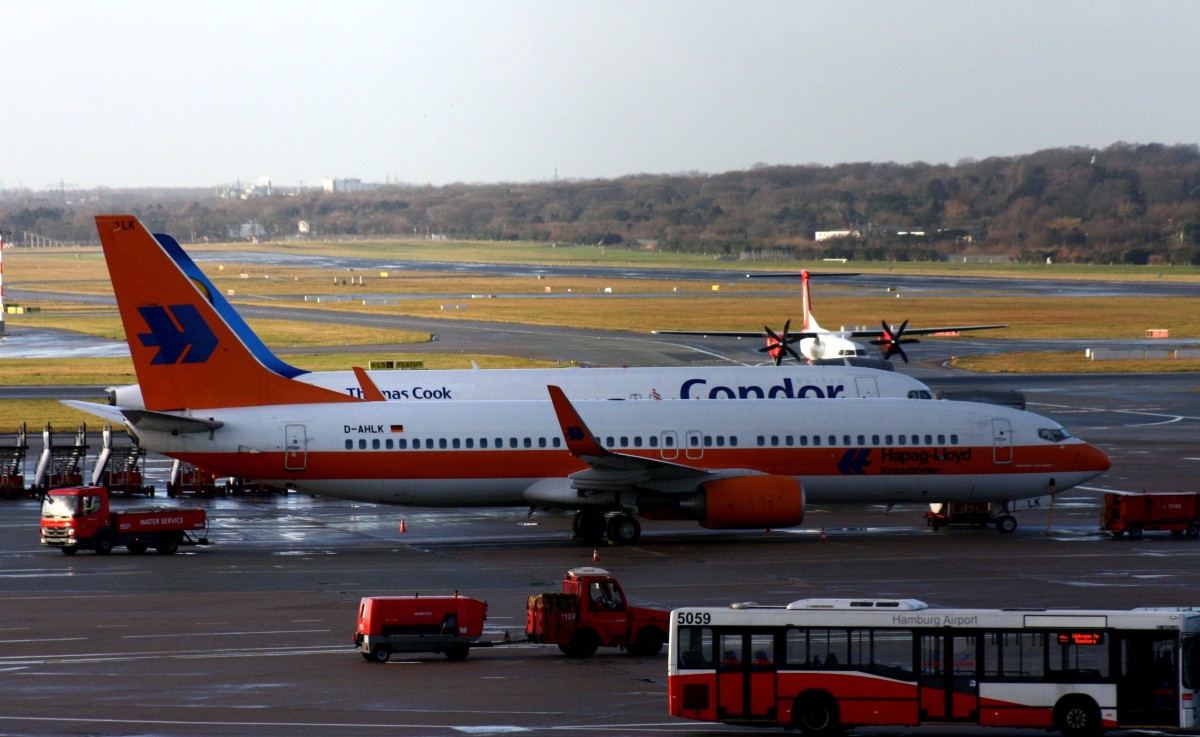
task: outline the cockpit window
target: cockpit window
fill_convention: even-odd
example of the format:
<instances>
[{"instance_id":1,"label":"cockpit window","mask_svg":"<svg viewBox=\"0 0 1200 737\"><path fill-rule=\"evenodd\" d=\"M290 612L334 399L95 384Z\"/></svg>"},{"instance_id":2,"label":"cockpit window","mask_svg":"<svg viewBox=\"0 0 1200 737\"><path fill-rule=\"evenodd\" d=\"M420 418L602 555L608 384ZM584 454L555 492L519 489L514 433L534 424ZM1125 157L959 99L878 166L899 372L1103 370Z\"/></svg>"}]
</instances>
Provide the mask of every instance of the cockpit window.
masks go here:
<instances>
[{"instance_id":1,"label":"cockpit window","mask_svg":"<svg viewBox=\"0 0 1200 737\"><path fill-rule=\"evenodd\" d=\"M932 399L931 393L926 390L909 390L907 394L908 398L913 399Z\"/></svg>"},{"instance_id":2,"label":"cockpit window","mask_svg":"<svg viewBox=\"0 0 1200 737\"><path fill-rule=\"evenodd\" d=\"M1060 442L1072 436L1064 429L1060 428L1044 428L1038 430L1038 436L1043 439L1052 442Z\"/></svg>"}]
</instances>

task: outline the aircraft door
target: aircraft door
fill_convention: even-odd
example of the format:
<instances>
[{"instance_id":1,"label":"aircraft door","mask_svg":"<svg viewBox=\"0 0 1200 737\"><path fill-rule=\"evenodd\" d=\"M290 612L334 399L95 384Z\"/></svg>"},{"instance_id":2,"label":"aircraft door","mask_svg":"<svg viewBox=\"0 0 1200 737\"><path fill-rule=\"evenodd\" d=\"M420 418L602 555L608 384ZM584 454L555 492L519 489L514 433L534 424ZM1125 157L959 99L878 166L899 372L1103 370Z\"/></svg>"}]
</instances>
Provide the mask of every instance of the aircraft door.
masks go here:
<instances>
[{"instance_id":1,"label":"aircraft door","mask_svg":"<svg viewBox=\"0 0 1200 737\"><path fill-rule=\"evenodd\" d=\"M661 432L660 443L660 455L665 460L672 460L678 457L679 452L678 439L677 433L670 431Z\"/></svg>"},{"instance_id":2,"label":"aircraft door","mask_svg":"<svg viewBox=\"0 0 1200 737\"><path fill-rule=\"evenodd\" d=\"M994 458L994 464L1009 464L1013 461L1012 429L1009 420L1001 418L993 418L992 423Z\"/></svg>"},{"instance_id":3,"label":"aircraft door","mask_svg":"<svg viewBox=\"0 0 1200 737\"><path fill-rule=\"evenodd\" d=\"M685 439L685 458L694 460L702 458L704 453L702 432L696 431L687 431Z\"/></svg>"},{"instance_id":4,"label":"aircraft door","mask_svg":"<svg viewBox=\"0 0 1200 737\"><path fill-rule=\"evenodd\" d=\"M286 424L285 429L285 470L292 471L302 471L306 469L307 455L307 445L306 426L302 424Z\"/></svg>"},{"instance_id":5,"label":"aircraft door","mask_svg":"<svg viewBox=\"0 0 1200 737\"><path fill-rule=\"evenodd\" d=\"M876 398L880 397L877 381L874 377L856 377L855 381L858 397L863 398Z\"/></svg>"}]
</instances>

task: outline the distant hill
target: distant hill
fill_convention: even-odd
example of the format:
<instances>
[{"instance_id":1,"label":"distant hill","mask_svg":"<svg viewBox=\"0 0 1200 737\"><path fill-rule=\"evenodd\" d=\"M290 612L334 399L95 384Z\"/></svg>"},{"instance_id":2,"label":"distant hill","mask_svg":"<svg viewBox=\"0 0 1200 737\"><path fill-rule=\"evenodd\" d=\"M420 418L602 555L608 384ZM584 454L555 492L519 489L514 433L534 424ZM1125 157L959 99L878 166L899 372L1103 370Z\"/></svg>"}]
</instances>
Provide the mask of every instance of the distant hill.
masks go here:
<instances>
[{"instance_id":1,"label":"distant hill","mask_svg":"<svg viewBox=\"0 0 1200 737\"><path fill-rule=\"evenodd\" d=\"M22 231L65 241L95 241L91 216L100 211L133 210L155 231L168 232L185 242L202 239L226 240L242 223L257 222L271 238L294 237L302 220L315 238L346 235L552 241L704 252L745 258L832 257L878 260L999 257L1027 261L1200 264L1200 149L1197 145L1117 144L1101 149L1076 147L1045 150L1023 156L962 161L954 165L854 163L831 166L766 166L714 175L633 175L611 180L444 186L381 186L370 191L330 194L308 191L240 200L218 198L214 190L110 190L8 194L0 204L0 228L19 244Z\"/></svg>"}]
</instances>

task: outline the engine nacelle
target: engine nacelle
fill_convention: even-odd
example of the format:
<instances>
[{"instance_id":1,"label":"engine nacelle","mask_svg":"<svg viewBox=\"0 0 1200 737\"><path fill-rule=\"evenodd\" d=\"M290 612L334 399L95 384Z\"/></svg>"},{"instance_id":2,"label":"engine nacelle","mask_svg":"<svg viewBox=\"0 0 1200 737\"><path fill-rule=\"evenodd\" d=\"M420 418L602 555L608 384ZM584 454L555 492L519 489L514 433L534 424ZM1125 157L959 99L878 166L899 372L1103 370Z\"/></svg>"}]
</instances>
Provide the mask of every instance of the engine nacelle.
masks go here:
<instances>
[{"instance_id":1,"label":"engine nacelle","mask_svg":"<svg viewBox=\"0 0 1200 737\"><path fill-rule=\"evenodd\" d=\"M701 486L704 502L700 525L709 529L742 529L798 526L804 519L804 492L800 482L790 476L760 475L720 479Z\"/></svg>"},{"instance_id":2,"label":"engine nacelle","mask_svg":"<svg viewBox=\"0 0 1200 737\"><path fill-rule=\"evenodd\" d=\"M752 475L719 479L703 484L698 491L683 494L647 493L640 495L637 500L638 513L644 518L654 520L697 520L704 527L711 529L746 529L796 526L804 520L804 492L799 481L790 477L762 475Z\"/></svg>"}]
</instances>

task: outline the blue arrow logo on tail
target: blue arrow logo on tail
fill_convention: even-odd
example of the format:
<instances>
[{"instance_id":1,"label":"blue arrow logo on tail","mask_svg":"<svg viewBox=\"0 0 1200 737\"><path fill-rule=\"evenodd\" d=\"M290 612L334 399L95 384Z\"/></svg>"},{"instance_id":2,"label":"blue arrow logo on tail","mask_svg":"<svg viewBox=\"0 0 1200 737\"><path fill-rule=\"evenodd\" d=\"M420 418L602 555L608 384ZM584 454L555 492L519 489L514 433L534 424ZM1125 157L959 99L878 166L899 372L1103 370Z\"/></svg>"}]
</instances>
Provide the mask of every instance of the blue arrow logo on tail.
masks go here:
<instances>
[{"instance_id":1,"label":"blue arrow logo on tail","mask_svg":"<svg viewBox=\"0 0 1200 737\"><path fill-rule=\"evenodd\" d=\"M207 361L218 344L217 339L194 305L182 304L165 308L157 305L137 308L152 333L140 333L138 337L143 346L160 348L150 364L167 364L184 363L203 363Z\"/></svg>"},{"instance_id":2,"label":"blue arrow logo on tail","mask_svg":"<svg viewBox=\"0 0 1200 737\"><path fill-rule=\"evenodd\" d=\"M568 441L581 441L585 439L585 434L579 426L570 426L565 428L565 432Z\"/></svg>"},{"instance_id":3,"label":"blue arrow logo on tail","mask_svg":"<svg viewBox=\"0 0 1200 737\"><path fill-rule=\"evenodd\" d=\"M865 473L865 467L871 465L869 460L870 449L863 448L861 449L847 449L845 453L839 461L837 465L839 472L845 475L860 475Z\"/></svg>"}]
</instances>

